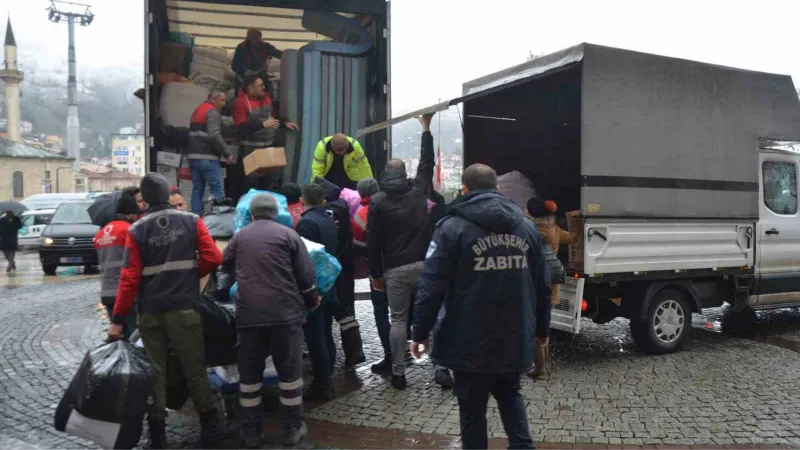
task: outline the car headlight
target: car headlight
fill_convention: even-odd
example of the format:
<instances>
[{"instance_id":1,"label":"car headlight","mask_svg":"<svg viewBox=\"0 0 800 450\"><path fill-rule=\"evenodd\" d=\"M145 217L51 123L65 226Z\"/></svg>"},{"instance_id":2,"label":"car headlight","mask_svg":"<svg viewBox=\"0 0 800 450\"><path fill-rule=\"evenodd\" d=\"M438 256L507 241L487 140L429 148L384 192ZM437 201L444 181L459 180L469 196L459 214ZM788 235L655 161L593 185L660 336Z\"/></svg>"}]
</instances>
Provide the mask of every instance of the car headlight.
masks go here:
<instances>
[{"instance_id":1,"label":"car headlight","mask_svg":"<svg viewBox=\"0 0 800 450\"><path fill-rule=\"evenodd\" d=\"M48 237L49 238L44 238L43 243L43 245L48 246L53 244L54 242L54 240L53 239Z\"/></svg>"}]
</instances>

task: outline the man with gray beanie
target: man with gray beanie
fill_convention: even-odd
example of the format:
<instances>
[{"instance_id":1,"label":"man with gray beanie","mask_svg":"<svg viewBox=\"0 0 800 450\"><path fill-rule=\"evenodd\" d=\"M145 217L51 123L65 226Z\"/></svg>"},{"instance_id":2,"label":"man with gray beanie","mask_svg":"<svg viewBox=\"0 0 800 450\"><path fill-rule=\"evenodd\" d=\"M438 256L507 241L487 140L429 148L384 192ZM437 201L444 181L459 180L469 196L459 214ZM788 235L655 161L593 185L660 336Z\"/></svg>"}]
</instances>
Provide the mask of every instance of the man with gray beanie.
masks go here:
<instances>
[{"instance_id":1,"label":"man with gray beanie","mask_svg":"<svg viewBox=\"0 0 800 450\"><path fill-rule=\"evenodd\" d=\"M307 427L303 421L302 392L303 387L302 366L304 336L302 328L307 310L314 310L319 304L314 267L304 243L295 231L275 221L278 214L278 203L271 194L258 194L251 200L250 209L254 221L234 235L224 252L223 265L226 270L235 272L239 287L236 309L239 347L238 351L239 391L242 436L245 448L261 448L263 423L262 378L267 356L272 355L279 379L281 411L285 445L295 445L307 435Z\"/></svg>"},{"instance_id":2,"label":"man with gray beanie","mask_svg":"<svg viewBox=\"0 0 800 450\"><path fill-rule=\"evenodd\" d=\"M156 374L153 391L153 404L148 416L151 448L167 448L165 428L166 410L166 367L170 350L176 353L190 394L201 421L201 444L207 449L228 437L206 375L202 321L197 309L200 279L213 271L222 261L222 256L203 222L197 215L175 209L169 204L170 186L162 176L156 173L149 173L141 180L140 189L143 199L149 206L144 217L132 224L128 230L122 267L112 318L112 325L107 332L109 340L121 339L124 324L136 299L140 335Z\"/></svg>"}]
</instances>

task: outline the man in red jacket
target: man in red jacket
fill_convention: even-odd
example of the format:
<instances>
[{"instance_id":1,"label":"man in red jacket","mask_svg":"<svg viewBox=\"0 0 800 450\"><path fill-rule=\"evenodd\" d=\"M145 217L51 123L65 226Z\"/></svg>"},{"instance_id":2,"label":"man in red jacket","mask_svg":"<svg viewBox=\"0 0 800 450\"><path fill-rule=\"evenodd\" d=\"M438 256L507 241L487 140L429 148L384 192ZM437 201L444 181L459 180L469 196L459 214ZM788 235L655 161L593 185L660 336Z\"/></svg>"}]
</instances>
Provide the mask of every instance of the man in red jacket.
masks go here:
<instances>
[{"instance_id":1,"label":"man in red jacket","mask_svg":"<svg viewBox=\"0 0 800 450\"><path fill-rule=\"evenodd\" d=\"M170 188L165 179L157 173L148 173L141 181L140 188L143 198L149 205L146 215L129 228L122 271L108 338L113 341L121 338L123 326L135 300L139 317L138 324L142 340L156 373L153 394L154 403L148 415L151 448L166 448L165 420L166 416L166 367L170 350L174 350L178 358L202 426L201 444L206 449L227 437L221 420L216 403L206 377L202 323L197 307L200 279L213 271L222 261L222 256L203 222L197 215L177 210L169 204Z\"/></svg>"},{"instance_id":2,"label":"man in red jacket","mask_svg":"<svg viewBox=\"0 0 800 450\"><path fill-rule=\"evenodd\" d=\"M113 315L114 308L123 262L124 253L129 227L138 219L139 211L135 196L138 192L138 187L134 190L129 189L122 192L114 220L100 229L94 238L94 245L96 249L101 273L101 301L108 312L109 320ZM136 328L136 314L133 310L128 316L123 326L123 335L129 338Z\"/></svg>"},{"instance_id":3,"label":"man in red jacket","mask_svg":"<svg viewBox=\"0 0 800 450\"><path fill-rule=\"evenodd\" d=\"M270 147L274 145L277 129L282 128L290 130L298 130L297 124L278 118L272 100L266 91L264 81L255 74L251 74L244 77L244 83L231 107L233 120L237 129L240 146L235 166L231 167L231 173L228 178L228 196L236 202L248 189L243 161L246 156L256 149ZM251 179L250 184L255 181Z\"/></svg>"}]
</instances>

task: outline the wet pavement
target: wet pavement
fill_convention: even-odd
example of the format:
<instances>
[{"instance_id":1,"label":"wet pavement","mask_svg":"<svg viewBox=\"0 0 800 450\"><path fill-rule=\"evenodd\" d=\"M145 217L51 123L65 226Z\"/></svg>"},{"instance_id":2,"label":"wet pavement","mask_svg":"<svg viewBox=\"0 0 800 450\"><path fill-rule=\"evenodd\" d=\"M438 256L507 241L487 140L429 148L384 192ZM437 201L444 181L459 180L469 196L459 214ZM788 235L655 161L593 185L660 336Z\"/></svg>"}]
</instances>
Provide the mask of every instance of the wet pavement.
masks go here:
<instances>
[{"instance_id":1,"label":"wet pavement","mask_svg":"<svg viewBox=\"0 0 800 450\"><path fill-rule=\"evenodd\" d=\"M800 446L800 313L796 309L757 313L743 321L721 309L694 316L694 337L679 354L660 356L642 355L632 342L626 320L616 320L601 327L585 321L579 336L556 333L552 337L550 379L544 382L522 381L533 437L546 448L581 448L591 444L615 448L621 445L718 446ZM97 303L99 281L77 274L52 277L59 284L20 285L0 290L0 448L95 448L94 444L71 438L52 429L53 411L87 349L102 343L108 319ZM325 404L306 404L311 436L300 448L446 448L459 446L457 404L451 393L434 385L431 363L424 359L411 365L408 372L409 388L402 392L393 390L386 378L371 374L368 362L349 375L341 372L341 353L335 380L339 398ZM168 418L171 447L198 448L199 425L190 405ZM357 309L369 362L376 362L382 355L369 302L358 302ZM268 397L267 446L278 447L277 397L273 391ZM493 449L505 446L504 435L495 404L492 400L488 420Z\"/></svg>"},{"instance_id":2,"label":"wet pavement","mask_svg":"<svg viewBox=\"0 0 800 450\"><path fill-rule=\"evenodd\" d=\"M96 277L99 275L93 274L84 274L84 267L62 267L58 269L56 276L46 276L42 270L37 251L17 252L16 259L17 270L13 272L6 272L6 261L0 256L0 293L5 289L14 288L22 286L32 286L65 282Z\"/></svg>"}]
</instances>

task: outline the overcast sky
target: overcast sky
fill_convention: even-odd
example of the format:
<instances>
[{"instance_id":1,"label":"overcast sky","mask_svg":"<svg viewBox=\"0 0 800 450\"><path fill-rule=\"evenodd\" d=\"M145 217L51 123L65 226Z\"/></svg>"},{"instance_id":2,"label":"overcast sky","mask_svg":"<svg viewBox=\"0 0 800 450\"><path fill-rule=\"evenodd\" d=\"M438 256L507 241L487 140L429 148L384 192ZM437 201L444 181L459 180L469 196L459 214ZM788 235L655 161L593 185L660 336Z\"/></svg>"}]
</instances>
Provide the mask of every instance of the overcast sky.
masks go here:
<instances>
[{"instance_id":1,"label":"overcast sky","mask_svg":"<svg viewBox=\"0 0 800 450\"><path fill-rule=\"evenodd\" d=\"M392 4L392 69L393 107L397 114L461 94L461 83L524 61L529 52L548 53L583 42L619 47L748 69L793 75L796 86L800 78L800 43L796 24L800 16L800 0L729 1L697 0L646 1L582 0L552 2L525 0L494 0L490 2L469 2L462 0L394 0ZM79 68L129 67L131 71L143 71L143 0L92 0L92 10L97 17L92 25L77 29L77 56ZM67 42L67 25L48 22L46 10L49 0L0 0L0 12L10 12L23 63L35 56L39 65L66 66Z\"/></svg>"}]
</instances>

